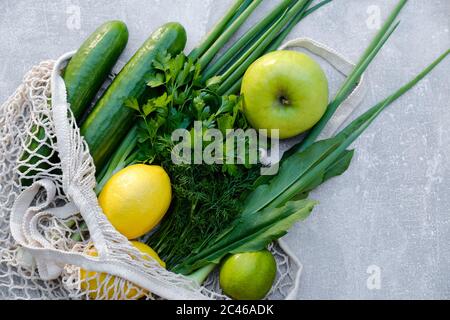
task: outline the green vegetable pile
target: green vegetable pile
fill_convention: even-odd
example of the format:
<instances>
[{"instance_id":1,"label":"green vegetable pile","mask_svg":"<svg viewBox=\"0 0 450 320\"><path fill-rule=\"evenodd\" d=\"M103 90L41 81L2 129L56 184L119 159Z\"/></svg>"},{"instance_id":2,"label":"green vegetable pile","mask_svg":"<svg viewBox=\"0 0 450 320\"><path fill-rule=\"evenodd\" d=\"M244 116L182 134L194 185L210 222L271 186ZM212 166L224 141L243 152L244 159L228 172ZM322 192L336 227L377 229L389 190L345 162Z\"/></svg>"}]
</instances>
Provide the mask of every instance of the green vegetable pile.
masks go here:
<instances>
[{"instance_id":1,"label":"green vegetable pile","mask_svg":"<svg viewBox=\"0 0 450 320\"><path fill-rule=\"evenodd\" d=\"M322 130L340 105L351 92L370 63L398 26L395 20L406 2L402 0L397 5L356 66L344 83L335 98L330 104L325 115L306 137L291 153L282 160L279 174L270 178L264 177L258 180L255 185L256 189L245 199L243 211L230 227L217 237L209 242L207 247L193 252L181 263L174 268L175 272L194 275L196 279L202 279L212 268L213 264L217 264L228 254L261 250L274 240L283 236L296 221L306 218L312 210L316 202L307 199L309 192L329 179L346 172L355 151L347 149L368 127L382 111L416 84L424 77L450 53L449 49L413 79L391 95L374 106L351 123L339 133L330 139L315 142Z\"/></svg>"},{"instance_id":2,"label":"green vegetable pile","mask_svg":"<svg viewBox=\"0 0 450 320\"><path fill-rule=\"evenodd\" d=\"M213 59L261 1L237 1L204 41L187 56L182 53L174 55L164 50L157 51L152 62L151 72L146 75L146 83L150 98L144 100L132 97L125 102L125 106L136 112L138 121L112 156L108 164L98 176L98 194L113 174L126 167L136 163L157 164L162 166L170 176L173 188L173 199L170 211L157 230L146 241L160 256L170 269L183 262L188 253L199 251L206 247L209 242L229 227L242 211L245 197L254 187L254 182L260 174L258 165L249 165L247 155L243 155L243 165L231 164L227 159L227 148L224 141L223 161L219 164L174 164L170 156L175 145L171 138L172 132L180 128L190 130L194 136L194 120L202 123L201 135L205 129L218 129L225 135L227 129L239 128L246 130L249 126L242 112L240 99L237 95L242 77L248 66L263 54L276 49L289 32L300 20L330 1L324 1L312 7L310 0L292 1L284 0L219 58ZM236 150L232 150L236 158L240 155ZM240 141L235 141L236 147Z\"/></svg>"},{"instance_id":3,"label":"green vegetable pile","mask_svg":"<svg viewBox=\"0 0 450 320\"><path fill-rule=\"evenodd\" d=\"M235 219L242 209L242 196L252 189L253 183L259 174L258 166L227 164L224 154L223 164L194 164L193 160L186 164L175 164L171 161L174 144L171 137L174 130L184 128L194 132L194 121L201 121L202 130L216 128L225 134L227 129L248 127L245 118L240 110L240 99L235 95L220 96L216 92L214 86L203 86L200 77L200 64L182 54L172 57L166 53L158 55L154 62L156 72L148 83L148 87L162 91L159 96L150 99L141 106L136 99L127 102L127 106L137 111L141 120L136 133L137 147L131 157L135 162L161 165L171 177L173 197L170 213L162 223L158 231L151 236L147 243L163 257L169 269L184 260L187 252L201 249Z\"/></svg>"},{"instance_id":4,"label":"green vegetable pile","mask_svg":"<svg viewBox=\"0 0 450 320\"><path fill-rule=\"evenodd\" d=\"M192 138L208 129L217 129L225 135L228 129L246 129L250 127L244 115L239 91L243 75L252 63L264 54L276 50L297 23L330 1L326 0L312 6L312 0L283 0L275 8L234 43L224 53L218 54L263 0L238 0L198 47L186 56L183 52L187 37L182 26L175 23L165 24L151 36L119 74L91 111L81 120L81 114L117 59L128 36L122 25L114 23L97 31L108 39L109 32L120 34L119 40L111 44L113 50L105 63L101 58L105 53L105 43L99 41L99 47L85 45L89 50L80 52L66 70L66 85L70 88L69 99L76 100L78 92L86 91L90 99L84 98L74 111L97 168L98 195L115 173L128 166L142 163L162 166L170 177L173 195L170 208L158 228L143 238L166 263L169 270L188 276L201 283L224 257L231 254L263 250L273 241L283 236L297 221L306 219L318 202L307 198L311 191L328 180L344 173L349 166L355 151L348 148L362 134L381 112L413 87L449 54L449 49L407 84L371 108L330 139L316 141L321 132L345 99L349 96L370 64L398 26L397 17L407 1L400 0L328 107L324 117L306 134L306 138L281 159L279 174L272 176L260 176L260 165L250 163L248 154L243 154L243 164L230 164L227 160L231 150L236 157L240 156L236 149L239 141L232 144L233 151L223 142L222 160L212 164L174 163L172 159L175 144L171 134L177 129L187 129ZM92 62L101 64L101 70L95 78L88 79L86 73L92 73ZM94 90L90 90L81 80L85 79ZM195 122L202 124L200 130L196 129ZM203 142L202 149L208 148L208 142ZM77 234L73 239L80 239L83 234ZM243 143L250 144L248 136Z\"/></svg>"}]
</instances>

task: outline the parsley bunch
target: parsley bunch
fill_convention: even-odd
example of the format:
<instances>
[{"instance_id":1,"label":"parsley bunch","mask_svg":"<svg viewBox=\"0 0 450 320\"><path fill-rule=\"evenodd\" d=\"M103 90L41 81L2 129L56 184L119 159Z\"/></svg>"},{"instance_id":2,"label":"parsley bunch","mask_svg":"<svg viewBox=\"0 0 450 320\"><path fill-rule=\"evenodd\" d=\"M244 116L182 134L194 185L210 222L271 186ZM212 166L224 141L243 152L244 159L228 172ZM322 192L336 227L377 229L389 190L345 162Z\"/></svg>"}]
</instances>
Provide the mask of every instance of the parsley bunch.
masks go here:
<instances>
[{"instance_id":1,"label":"parsley bunch","mask_svg":"<svg viewBox=\"0 0 450 320\"><path fill-rule=\"evenodd\" d=\"M201 80L200 65L182 53L174 57L166 52L160 52L153 62L156 72L149 77L148 85L153 91L158 93L140 105L136 99L130 99L126 105L138 112L140 120L138 124L137 138L139 151L135 160L144 163L163 162L165 158L170 158L170 153L174 146L171 137L173 131L180 128L189 130L193 133L194 121L201 121L203 130L217 128L225 135L227 129L239 128L244 129L248 128L247 122L240 108L240 98L235 95L220 95L216 93L217 85L214 77L204 85ZM234 166L229 164L223 166L223 170L233 175L237 175L239 170Z\"/></svg>"},{"instance_id":2,"label":"parsley bunch","mask_svg":"<svg viewBox=\"0 0 450 320\"><path fill-rule=\"evenodd\" d=\"M242 209L242 196L249 192L259 173L258 166L229 164L224 159L223 164L173 164L171 156L174 144L171 138L173 130L181 128L193 131L194 121L200 121L204 130L213 128L218 129L225 134L227 129L239 128L244 129L249 127L240 107L240 98L235 95L219 95L216 91L217 85L214 78L203 85L201 80L200 65L182 53L173 57L166 52L160 52L153 61L155 72L149 78L148 85L155 94L142 104L135 99L130 99L126 106L137 111L139 121L136 134L136 145L130 157L134 162L161 165L166 171L171 179L173 194L171 207L160 227L147 241L152 248L157 251L169 268L181 262L189 254L204 247L208 241L224 230L236 217Z\"/></svg>"},{"instance_id":3,"label":"parsley bunch","mask_svg":"<svg viewBox=\"0 0 450 320\"><path fill-rule=\"evenodd\" d=\"M203 249L238 217L245 195L250 192L259 173L259 166L248 164L248 154L233 153L243 165L230 164L225 161L211 165L174 165L171 160L171 152L174 146L171 137L173 130L182 128L191 131L194 121L201 121L202 130L214 128L219 130L225 135L227 129L238 128L246 130L248 124L240 109L240 98L234 94L239 91L241 79L248 66L265 53L275 50L298 22L332 0L324 0L312 7L312 0L283 0L259 22L253 26L220 57L218 53L228 42L262 1L237 0L234 4L198 47L187 56L183 54L173 57L164 52L159 52L153 63L155 72L148 77L148 95L143 102L131 98L125 105L137 112L137 122L104 168L98 168L96 193L99 193L113 174L130 165L137 163L157 164L163 166L171 178L173 190L172 205L159 229L149 237L148 241L166 263L170 270L188 256ZM224 145L223 160L227 157L229 150Z\"/></svg>"}]
</instances>

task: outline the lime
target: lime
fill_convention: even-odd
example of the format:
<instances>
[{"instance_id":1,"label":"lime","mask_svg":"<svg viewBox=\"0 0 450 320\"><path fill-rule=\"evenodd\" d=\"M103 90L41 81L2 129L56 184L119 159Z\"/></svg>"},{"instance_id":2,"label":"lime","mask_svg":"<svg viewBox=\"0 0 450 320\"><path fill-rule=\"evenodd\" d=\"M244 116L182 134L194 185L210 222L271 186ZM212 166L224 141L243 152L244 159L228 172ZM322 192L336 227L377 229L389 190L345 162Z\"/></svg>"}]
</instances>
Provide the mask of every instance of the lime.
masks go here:
<instances>
[{"instance_id":1,"label":"lime","mask_svg":"<svg viewBox=\"0 0 450 320\"><path fill-rule=\"evenodd\" d=\"M235 254L228 257L223 263L220 270L220 285L224 293L234 299L239 300L256 300L263 299L271 289L276 276L276 261L272 254L266 249L261 251Z\"/></svg>"},{"instance_id":2,"label":"lime","mask_svg":"<svg viewBox=\"0 0 450 320\"><path fill-rule=\"evenodd\" d=\"M99 203L108 219L111 223L118 231L129 239L135 239L146 234L159 223L169 208L171 200L171 187L170 178L162 167L153 165L136 164L128 167L115 174L106 184L99 196Z\"/></svg>"}]
</instances>

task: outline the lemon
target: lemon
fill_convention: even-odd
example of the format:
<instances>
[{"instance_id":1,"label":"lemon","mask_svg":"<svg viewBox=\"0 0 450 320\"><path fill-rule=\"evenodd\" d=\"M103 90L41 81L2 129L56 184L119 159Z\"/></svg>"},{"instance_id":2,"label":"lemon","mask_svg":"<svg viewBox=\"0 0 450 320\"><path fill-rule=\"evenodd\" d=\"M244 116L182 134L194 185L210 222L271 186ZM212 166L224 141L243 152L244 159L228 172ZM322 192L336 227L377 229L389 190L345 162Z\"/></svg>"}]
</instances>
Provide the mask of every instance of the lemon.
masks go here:
<instances>
[{"instance_id":1,"label":"lemon","mask_svg":"<svg viewBox=\"0 0 450 320\"><path fill-rule=\"evenodd\" d=\"M105 214L111 223L118 231L129 239L135 239L140 237L147 233L159 223L167 211L170 205L172 195L171 190L170 178L162 167L153 165L136 164L128 167L118 172L107 182L99 196L99 203Z\"/></svg>"},{"instance_id":2,"label":"lemon","mask_svg":"<svg viewBox=\"0 0 450 320\"><path fill-rule=\"evenodd\" d=\"M106 298L106 297L110 300L114 298L115 289L114 284L117 278L113 276L106 282L107 274L103 273L98 274L97 272L82 270L80 270L81 289L88 294L91 299ZM117 296L121 299L140 299L149 292L143 291L130 282L127 281L123 287L123 291ZM132 245L141 252L150 256L156 260L162 267L166 267L165 263L161 260L156 252L148 246L146 244L135 241L131 241ZM92 256L99 256L94 247L87 253Z\"/></svg>"},{"instance_id":3,"label":"lemon","mask_svg":"<svg viewBox=\"0 0 450 320\"><path fill-rule=\"evenodd\" d=\"M141 242L135 241L131 241L131 244L137 249L144 254L146 254L151 257L155 259L163 268L166 268L166 265L164 261L162 261L158 255L152 248L145 244Z\"/></svg>"},{"instance_id":4,"label":"lemon","mask_svg":"<svg viewBox=\"0 0 450 320\"><path fill-rule=\"evenodd\" d=\"M241 300L256 300L263 299L271 289L276 276L276 261L272 254L267 250L235 254L228 257L221 266L219 278L220 285L224 293L234 299Z\"/></svg>"}]
</instances>

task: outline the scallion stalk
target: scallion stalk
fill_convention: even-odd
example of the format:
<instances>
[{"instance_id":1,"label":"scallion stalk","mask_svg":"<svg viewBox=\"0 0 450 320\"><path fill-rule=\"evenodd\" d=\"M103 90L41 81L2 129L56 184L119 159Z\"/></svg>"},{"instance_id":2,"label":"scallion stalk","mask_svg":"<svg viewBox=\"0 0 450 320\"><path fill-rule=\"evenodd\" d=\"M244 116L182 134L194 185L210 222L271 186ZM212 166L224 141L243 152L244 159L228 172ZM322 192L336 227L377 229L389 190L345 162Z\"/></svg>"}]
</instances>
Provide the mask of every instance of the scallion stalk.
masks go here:
<instances>
[{"instance_id":1,"label":"scallion stalk","mask_svg":"<svg viewBox=\"0 0 450 320\"><path fill-rule=\"evenodd\" d=\"M295 26L303 19L317 10L321 7L329 3L334 0L324 0L310 8L305 11L300 12L295 18L291 20L291 21L280 34L265 51L264 54L277 50L281 44L286 38ZM233 84L227 92L228 93L232 93L236 94L239 92L242 82L242 78L241 78Z\"/></svg>"},{"instance_id":2,"label":"scallion stalk","mask_svg":"<svg viewBox=\"0 0 450 320\"><path fill-rule=\"evenodd\" d=\"M365 51L358 63L339 90L334 100L329 105L325 114L321 119L307 135L303 141L299 145L295 150L303 150L315 142L315 141L342 102L349 96L352 90L359 80L362 74L377 54L383 45L388 39L398 25L398 23L392 27L392 25L403 7L406 4L407 0L400 0L399 2L371 43Z\"/></svg>"},{"instance_id":3,"label":"scallion stalk","mask_svg":"<svg viewBox=\"0 0 450 320\"><path fill-rule=\"evenodd\" d=\"M333 0L325 0L304 11L300 12L286 27L274 41L266 51L266 53L271 52L276 50L280 47L282 43L287 37L294 27L303 19L317 10L321 7L331 2Z\"/></svg>"},{"instance_id":4,"label":"scallion stalk","mask_svg":"<svg viewBox=\"0 0 450 320\"><path fill-rule=\"evenodd\" d=\"M249 29L234 45L230 47L224 55L223 55L203 72L203 81L207 80L214 76L218 75L225 65L229 64L230 60L234 59L242 50L245 47L252 43L252 42L258 34L279 18L279 17L289 6L292 2L292 0L284 0L261 21Z\"/></svg>"},{"instance_id":5,"label":"scallion stalk","mask_svg":"<svg viewBox=\"0 0 450 320\"><path fill-rule=\"evenodd\" d=\"M199 285L202 285L204 281L208 278L209 274L214 270L217 265L212 263L198 269L192 273L187 276L186 277Z\"/></svg>"},{"instance_id":6,"label":"scallion stalk","mask_svg":"<svg viewBox=\"0 0 450 320\"><path fill-rule=\"evenodd\" d=\"M132 163L134 159L130 157L135 149L137 144L137 128L135 125L130 131L123 141L119 147L117 151L113 156L107 166L105 166L106 170L103 171L97 178L98 184L97 182L96 191L98 196L107 182L112 176L120 170L124 168Z\"/></svg>"},{"instance_id":7,"label":"scallion stalk","mask_svg":"<svg viewBox=\"0 0 450 320\"><path fill-rule=\"evenodd\" d=\"M427 75L445 58L450 54L450 50L447 50L432 63L422 71L414 78L395 92L371 108L351 123L335 137L343 137L342 143L332 152L317 165L309 171L272 202L270 204L271 207L277 207L285 203L295 197L304 188L311 184L316 178L318 173L332 165L347 148L364 132L377 117L380 113L400 97L411 89L421 80Z\"/></svg>"},{"instance_id":8,"label":"scallion stalk","mask_svg":"<svg viewBox=\"0 0 450 320\"><path fill-rule=\"evenodd\" d=\"M267 37L261 37L253 44L249 50L248 50L234 62L234 64L227 69L220 77L226 80L223 83L225 87L227 84L227 80L231 78L234 73L244 64L251 55L257 54L257 50L261 48L267 41ZM284 21L286 14L285 12L267 31L267 35L272 34L278 30ZM229 80L233 82L233 79Z\"/></svg>"},{"instance_id":9,"label":"scallion stalk","mask_svg":"<svg viewBox=\"0 0 450 320\"><path fill-rule=\"evenodd\" d=\"M223 46L224 46L247 19L250 15L260 4L263 0L253 0L251 3L243 12L226 30L226 31L221 34L213 44L209 46L204 54L197 56L201 56L198 60L203 70L212 60Z\"/></svg>"},{"instance_id":10,"label":"scallion stalk","mask_svg":"<svg viewBox=\"0 0 450 320\"><path fill-rule=\"evenodd\" d=\"M223 77L223 81L218 90L218 94L222 95L230 93L229 91L237 81L239 81L249 66L258 58L263 54L265 50L280 32L288 23L292 19L301 12L307 9L307 5L311 2L308 0L302 0L293 5L285 15L281 17L277 23L271 28L254 44L248 49L249 55L244 59L239 59L229 68L230 72L227 71Z\"/></svg>"},{"instance_id":11,"label":"scallion stalk","mask_svg":"<svg viewBox=\"0 0 450 320\"><path fill-rule=\"evenodd\" d=\"M192 50L189 56L194 60L198 59L201 56L206 52L222 33L226 30L230 23L235 19L241 14L243 9L245 10L251 2L247 0L237 0L234 4L225 15L213 28L207 35L200 45Z\"/></svg>"}]
</instances>

